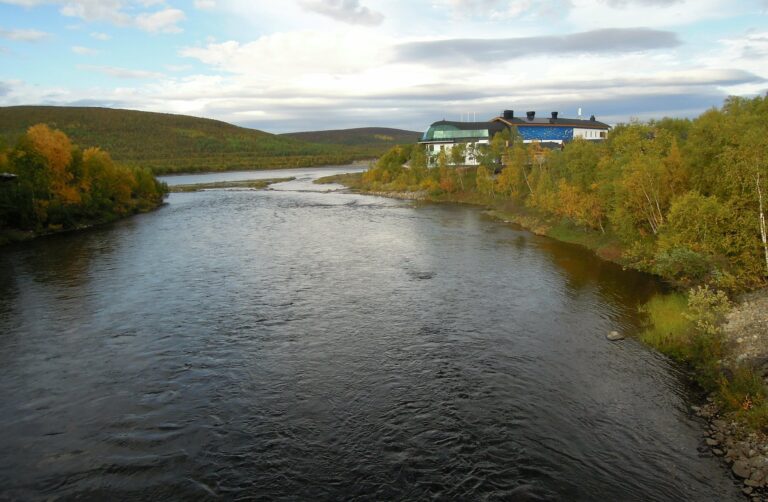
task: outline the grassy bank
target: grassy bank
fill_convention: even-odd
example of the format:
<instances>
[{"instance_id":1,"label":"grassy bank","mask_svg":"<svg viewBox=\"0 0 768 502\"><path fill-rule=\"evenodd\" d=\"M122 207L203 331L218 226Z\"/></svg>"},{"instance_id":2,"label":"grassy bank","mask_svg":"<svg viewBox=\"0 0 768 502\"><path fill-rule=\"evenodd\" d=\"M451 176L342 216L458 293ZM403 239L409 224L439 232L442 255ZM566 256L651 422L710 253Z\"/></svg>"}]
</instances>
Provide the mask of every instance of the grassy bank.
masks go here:
<instances>
[{"instance_id":1,"label":"grassy bank","mask_svg":"<svg viewBox=\"0 0 768 502\"><path fill-rule=\"evenodd\" d=\"M647 316L646 327L640 336L643 341L688 368L692 379L714 398L721 412L747 424L754 429L768 432L768 405L765 386L759 370L749 361L741 361L733 356L732 349L723 331L724 316L733 307L724 292L716 292L706 287L697 287L685 293L676 293L655 297L642 308Z\"/></svg>"}]
</instances>

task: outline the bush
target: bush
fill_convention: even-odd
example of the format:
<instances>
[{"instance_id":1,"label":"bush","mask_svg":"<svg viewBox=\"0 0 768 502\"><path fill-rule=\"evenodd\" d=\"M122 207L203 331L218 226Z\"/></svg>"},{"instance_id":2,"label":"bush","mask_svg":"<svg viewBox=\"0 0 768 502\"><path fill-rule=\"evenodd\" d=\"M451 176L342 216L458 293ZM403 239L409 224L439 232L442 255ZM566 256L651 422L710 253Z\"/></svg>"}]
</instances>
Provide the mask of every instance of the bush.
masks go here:
<instances>
[{"instance_id":1,"label":"bush","mask_svg":"<svg viewBox=\"0 0 768 502\"><path fill-rule=\"evenodd\" d=\"M718 335L722 333L722 325L726 315L731 310L732 305L726 294L722 291L716 291L712 290L707 286L700 286L690 290L688 301L688 310L686 316L695 326L698 331L702 334L709 335Z\"/></svg>"},{"instance_id":2,"label":"bush","mask_svg":"<svg viewBox=\"0 0 768 502\"><path fill-rule=\"evenodd\" d=\"M676 247L671 249L659 251L656 255L654 259L653 271L660 276L681 281L701 281L711 274L713 270L712 260L700 253L695 252L687 247Z\"/></svg>"}]
</instances>

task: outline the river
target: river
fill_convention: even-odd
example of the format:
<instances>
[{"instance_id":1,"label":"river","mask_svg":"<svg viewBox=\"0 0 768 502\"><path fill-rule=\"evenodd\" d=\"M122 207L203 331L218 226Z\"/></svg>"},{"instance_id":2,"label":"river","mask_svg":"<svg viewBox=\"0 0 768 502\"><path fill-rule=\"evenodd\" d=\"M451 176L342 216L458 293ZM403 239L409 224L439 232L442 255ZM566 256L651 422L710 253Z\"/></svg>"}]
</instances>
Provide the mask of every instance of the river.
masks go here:
<instances>
[{"instance_id":1,"label":"river","mask_svg":"<svg viewBox=\"0 0 768 502\"><path fill-rule=\"evenodd\" d=\"M0 249L0 499L39 500L317 499L606 500L737 500L740 492L718 459L700 453L703 425L688 412L691 396L678 367L633 339L610 343L604 337L611 329L634 334L639 326L637 307L660 289L651 278L596 259L588 252L494 221L474 207L422 204L347 193L339 185L315 186L311 179L346 168L168 177L169 183L298 176L269 190L218 190L172 194L162 209L88 231L48 237Z\"/></svg>"}]
</instances>

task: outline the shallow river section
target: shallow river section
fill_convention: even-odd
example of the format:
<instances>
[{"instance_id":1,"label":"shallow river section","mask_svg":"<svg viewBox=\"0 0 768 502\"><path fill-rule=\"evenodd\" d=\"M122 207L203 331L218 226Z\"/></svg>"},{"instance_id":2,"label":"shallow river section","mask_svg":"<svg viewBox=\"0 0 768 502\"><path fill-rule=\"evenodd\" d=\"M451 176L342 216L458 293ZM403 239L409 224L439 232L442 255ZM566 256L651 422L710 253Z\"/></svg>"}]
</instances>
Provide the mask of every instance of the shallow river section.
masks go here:
<instances>
[{"instance_id":1,"label":"shallow river section","mask_svg":"<svg viewBox=\"0 0 768 502\"><path fill-rule=\"evenodd\" d=\"M639 325L637 307L660 289L652 279L597 260L586 252L491 220L475 207L418 204L347 193L339 185L315 186L310 181L329 170L297 170L297 179L266 190L220 190L172 194L162 209L105 227L0 249L0 499L176 500L181 499L342 499L411 500L431 498L469 500L737 500L738 490L718 460L698 454L703 426L688 414L689 392L676 366L631 338L614 344L604 337L611 330L635 333ZM221 180L228 175L217 175L169 178L171 184Z\"/></svg>"}]
</instances>

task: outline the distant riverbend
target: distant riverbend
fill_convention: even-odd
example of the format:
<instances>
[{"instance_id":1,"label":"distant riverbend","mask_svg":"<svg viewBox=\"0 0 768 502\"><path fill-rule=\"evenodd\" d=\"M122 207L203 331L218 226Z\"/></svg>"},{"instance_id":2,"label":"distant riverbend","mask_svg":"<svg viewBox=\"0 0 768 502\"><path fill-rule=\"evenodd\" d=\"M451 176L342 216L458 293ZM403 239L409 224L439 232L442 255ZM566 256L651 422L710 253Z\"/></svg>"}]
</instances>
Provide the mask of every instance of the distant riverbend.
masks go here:
<instances>
[{"instance_id":1,"label":"distant riverbend","mask_svg":"<svg viewBox=\"0 0 768 502\"><path fill-rule=\"evenodd\" d=\"M604 336L612 330L632 334L639 328L638 307L661 289L655 279L600 260L585 250L501 224L471 206L429 205L350 193L338 185L315 185L312 180L333 173L334 169L259 171L265 178L296 177L265 190L213 190L171 194L162 209L75 235L64 235L0 248L0 499L45 500L50 498L142 500L254 498L336 500L344 499L577 500L739 500L739 489L714 457L696 453L702 442L702 421L689 413L691 395L677 366L633 339L610 343ZM253 172L164 177L170 185L257 179Z\"/></svg>"}]
</instances>

